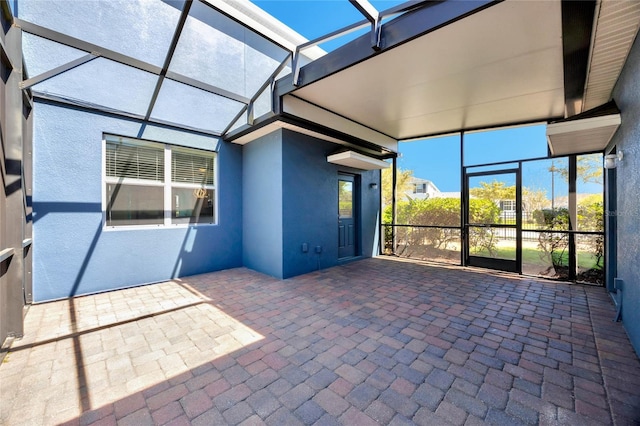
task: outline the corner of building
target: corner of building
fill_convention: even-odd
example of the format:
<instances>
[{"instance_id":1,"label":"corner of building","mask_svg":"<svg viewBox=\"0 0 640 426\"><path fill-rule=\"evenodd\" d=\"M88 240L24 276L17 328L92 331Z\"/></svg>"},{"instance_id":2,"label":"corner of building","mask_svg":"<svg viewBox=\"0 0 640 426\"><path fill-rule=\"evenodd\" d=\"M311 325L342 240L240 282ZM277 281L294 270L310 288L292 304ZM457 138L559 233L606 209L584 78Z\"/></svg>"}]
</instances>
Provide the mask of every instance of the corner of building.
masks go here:
<instances>
[{"instance_id":1,"label":"corner of building","mask_svg":"<svg viewBox=\"0 0 640 426\"><path fill-rule=\"evenodd\" d=\"M640 258L640 246L638 238L640 234L640 119L640 48L640 36L636 38L613 93L613 97L621 111L621 125L610 144L611 148L624 153L624 158L615 169L616 177L617 210L607 213L615 216L617 224L616 241L615 277L623 281L622 293L617 296L622 302L622 321L636 352L640 355L640 270L637 263Z\"/></svg>"}]
</instances>

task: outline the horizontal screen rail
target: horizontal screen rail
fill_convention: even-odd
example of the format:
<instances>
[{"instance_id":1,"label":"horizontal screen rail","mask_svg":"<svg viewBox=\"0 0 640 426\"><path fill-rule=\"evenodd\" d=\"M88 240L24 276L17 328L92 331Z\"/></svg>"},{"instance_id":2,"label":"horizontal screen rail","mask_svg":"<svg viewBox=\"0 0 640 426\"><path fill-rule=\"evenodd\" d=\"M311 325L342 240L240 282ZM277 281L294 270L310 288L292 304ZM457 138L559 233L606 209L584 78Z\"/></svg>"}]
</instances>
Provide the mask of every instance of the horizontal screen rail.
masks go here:
<instances>
[{"instance_id":1,"label":"horizontal screen rail","mask_svg":"<svg viewBox=\"0 0 640 426\"><path fill-rule=\"evenodd\" d=\"M421 225L399 224L387 224L383 223L382 226L395 227L403 227L424 228L445 229L455 229L459 230L462 229L458 226L451 226L429 225Z\"/></svg>"}]
</instances>

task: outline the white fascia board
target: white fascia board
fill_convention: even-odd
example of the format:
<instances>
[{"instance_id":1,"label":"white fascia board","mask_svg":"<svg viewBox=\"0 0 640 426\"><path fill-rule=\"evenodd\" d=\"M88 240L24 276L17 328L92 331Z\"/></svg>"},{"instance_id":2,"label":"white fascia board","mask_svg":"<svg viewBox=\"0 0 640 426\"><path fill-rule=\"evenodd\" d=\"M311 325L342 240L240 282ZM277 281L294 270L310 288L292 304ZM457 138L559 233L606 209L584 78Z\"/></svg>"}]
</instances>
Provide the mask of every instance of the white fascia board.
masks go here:
<instances>
[{"instance_id":1,"label":"white fascia board","mask_svg":"<svg viewBox=\"0 0 640 426\"><path fill-rule=\"evenodd\" d=\"M552 136L556 135L583 131L612 126L619 126L621 123L621 118L619 113L605 116L585 119L548 124L546 131L546 136Z\"/></svg>"},{"instance_id":2,"label":"white fascia board","mask_svg":"<svg viewBox=\"0 0 640 426\"><path fill-rule=\"evenodd\" d=\"M282 101L282 108L283 112L357 138L377 145L393 152L398 152L398 141L381 133L341 116L313 105L301 99L286 95Z\"/></svg>"},{"instance_id":3,"label":"white fascia board","mask_svg":"<svg viewBox=\"0 0 640 426\"><path fill-rule=\"evenodd\" d=\"M229 15L248 26L257 32L277 42L292 52L294 52L298 46L307 42L307 39L266 12L254 4L246 0L201 0L207 3ZM313 48L306 49L300 53L311 61L326 55L324 50L317 46Z\"/></svg>"},{"instance_id":4,"label":"white fascia board","mask_svg":"<svg viewBox=\"0 0 640 426\"><path fill-rule=\"evenodd\" d=\"M340 139L322 134L299 126L284 122L278 120L265 126L261 127L234 140L232 142L237 144L244 145L279 129L287 129L323 140L342 145L345 145L345 141Z\"/></svg>"},{"instance_id":5,"label":"white fascia board","mask_svg":"<svg viewBox=\"0 0 640 426\"><path fill-rule=\"evenodd\" d=\"M352 151L348 151L340 153L334 154L327 157L327 162L362 170L376 170L388 168L390 164L384 161Z\"/></svg>"}]
</instances>

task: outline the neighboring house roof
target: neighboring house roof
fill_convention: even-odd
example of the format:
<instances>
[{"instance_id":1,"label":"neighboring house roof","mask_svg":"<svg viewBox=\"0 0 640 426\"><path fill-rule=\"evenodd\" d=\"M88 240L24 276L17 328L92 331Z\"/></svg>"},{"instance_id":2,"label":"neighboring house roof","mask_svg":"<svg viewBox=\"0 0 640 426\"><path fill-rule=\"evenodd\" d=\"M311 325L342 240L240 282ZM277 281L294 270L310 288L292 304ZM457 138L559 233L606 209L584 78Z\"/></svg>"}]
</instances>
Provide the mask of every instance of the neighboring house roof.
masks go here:
<instances>
[{"instance_id":1,"label":"neighboring house roof","mask_svg":"<svg viewBox=\"0 0 640 426\"><path fill-rule=\"evenodd\" d=\"M440 192L440 191L437 187L433 182L429 180L416 177L411 177L409 181L409 184L425 184L429 187L433 188L435 191Z\"/></svg>"}]
</instances>

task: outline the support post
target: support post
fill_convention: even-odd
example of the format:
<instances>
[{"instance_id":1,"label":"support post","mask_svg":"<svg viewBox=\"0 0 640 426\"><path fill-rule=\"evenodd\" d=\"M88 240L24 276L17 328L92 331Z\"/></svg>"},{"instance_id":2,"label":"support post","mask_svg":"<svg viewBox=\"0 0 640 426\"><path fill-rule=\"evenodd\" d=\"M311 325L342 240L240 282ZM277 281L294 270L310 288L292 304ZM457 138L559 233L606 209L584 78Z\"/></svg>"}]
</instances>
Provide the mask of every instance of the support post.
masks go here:
<instances>
[{"instance_id":1,"label":"support post","mask_svg":"<svg viewBox=\"0 0 640 426\"><path fill-rule=\"evenodd\" d=\"M605 185L605 215L603 219L605 220L605 259L606 287L609 292L614 292L615 288L614 284L617 273L617 266L616 268L617 256L616 238L617 232L617 200L616 169L605 169L605 174L606 178Z\"/></svg>"},{"instance_id":2,"label":"support post","mask_svg":"<svg viewBox=\"0 0 640 426\"><path fill-rule=\"evenodd\" d=\"M578 230L577 217L577 165L577 159L576 155L571 155L569 158L569 174L568 178L569 194L568 204L569 212L569 231ZM568 239L569 259L568 258L569 275L568 279L573 282L576 278L577 264L576 241L575 234L570 231Z\"/></svg>"},{"instance_id":3,"label":"support post","mask_svg":"<svg viewBox=\"0 0 640 426\"><path fill-rule=\"evenodd\" d=\"M23 311L25 304L25 294L23 259L23 238L25 219L23 176L23 93L19 86L23 79L22 56L22 33L19 27L11 24L4 38L9 64L3 62L2 67L7 73L3 91L4 99L0 99L4 112L1 125L3 143L0 160L4 162L4 189L0 203L3 210L1 226L0 250L10 249L13 254L0 263L0 272L2 308L0 312L1 317L0 344L8 337L20 337L24 334Z\"/></svg>"},{"instance_id":4,"label":"support post","mask_svg":"<svg viewBox=\"0 0 640 426\"><path fill-rule=\"evenodd\" d=\"M467 204L467 188L465 176L464 155L464 131L460 131L460 172L461 170L460 181L461 188L460 197L460 239L461 245L460 249L461 253L461 257L460 261L462 266L466 266L466 252L468 233L466 225L468 221L467 217L468 213Z\"/></svg>"},{"instance_id":5,"label":"support post","mask_svg":"<svg viewBox=\"0 0 640 426\"><path fill-rule=\"evenodd\" d=\"M377 51L381 50L381 16L377 9L367 0L349 0L365 17L371 24L372 48Z\"/></svg>"},{"instance_id":6,"label":"support post","mask_svg":"<svg viewBox=\"0 0 640 426\"><path fill-rule=\"evenodd\" d=\"M391 250L393 255L395 254L396 246L396 232L397 208L396 196L397 192L397 157L393 157L392 162L392 216L391 231L392 239L391 237L392 246Z\"/></svg>"}]
</instances>

